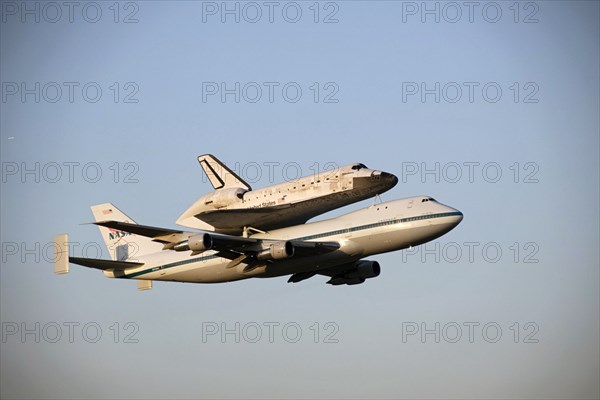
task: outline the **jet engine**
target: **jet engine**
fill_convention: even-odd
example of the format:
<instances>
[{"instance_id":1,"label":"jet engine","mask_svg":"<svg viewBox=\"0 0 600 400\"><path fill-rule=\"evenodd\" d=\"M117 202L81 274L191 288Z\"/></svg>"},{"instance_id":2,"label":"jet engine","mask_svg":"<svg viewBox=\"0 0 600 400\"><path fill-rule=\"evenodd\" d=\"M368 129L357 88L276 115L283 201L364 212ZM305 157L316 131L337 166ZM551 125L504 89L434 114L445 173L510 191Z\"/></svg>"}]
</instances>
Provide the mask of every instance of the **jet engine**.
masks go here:
<instances>
[{"instance_id":1,"label":"jet engine","mask_svg":"<svg viewBox=\"0 0 600 400\"><path fill-rule=\"evenodd\" d=\"M367 279L379 276L381 271L379 263L375 261L361 260L356 262L352 268L339 275L333 277L326 283L333 285L340 285L345 284L350 285L361 284Z\"/></svg>"},{"instance_id":2,"label":"jet engine","mask_svg":"<svg viewBox=\"0 0 600 400\"><path fill-rule=\"evenodd\" d=\"M243 197L247 190L242 188L226 188L222 189L219 189L202 197L203 205L211 206L216 209L223 208L237 203L241 203Z\"/></svg>"},{"instance_id":3,"label":"jet engine","mask_svg":"<svg viewBox=\"0 0 600 400\"><path fill-rule=\"evenodd\" d=\"M212 237L206 233L195 235L188 238L189 239L176 244L171 248L176 251L186 251L191 250L194 252L201 252L212 249L213 244Z\"/></svg>"},{"instance_id":4,"label":"jet engine","mask_svg":"<svg viewBox=\"0 0 600 400\"><path fill-rule=\"evenodd\" d=\"M272 244L267 248L263 250L256 255L256 260L278 260L288 258L294 256L294 247L292 243L288 241L281 241Z\"/></svg>"}]
</instances>

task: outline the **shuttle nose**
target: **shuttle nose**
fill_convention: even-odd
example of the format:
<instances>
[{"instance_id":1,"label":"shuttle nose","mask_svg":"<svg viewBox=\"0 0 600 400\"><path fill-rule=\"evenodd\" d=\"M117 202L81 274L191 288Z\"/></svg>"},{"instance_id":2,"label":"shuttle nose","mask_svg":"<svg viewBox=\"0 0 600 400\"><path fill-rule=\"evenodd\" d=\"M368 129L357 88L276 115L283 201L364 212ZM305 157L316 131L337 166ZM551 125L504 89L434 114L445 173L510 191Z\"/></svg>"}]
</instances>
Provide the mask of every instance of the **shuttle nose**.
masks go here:
<instances>
[{"instance_id":1,"label":"shuttle nose","mask_svg":"<svg viewBox=\"0 0 600 400\"><path fill-rule=\"evenodd\" d=\"M398 178L393 174L377 170L363 169L355 172L354 181L354 189L364 189L373 195L385 192L395 186L398 182Z\"/></svg>"},{"instance_id":2,"label":"shuttle nose","mask_svg":"<svg viewBox=\"0 0 600 400\"><path fill-rule=\"evenodd\" d=\"M381 172L381 178L389 184L389 188L391 188L395 186L398 182L398 178L394 175L390 173L385 172Z\"/></svg>"}]
</instances>

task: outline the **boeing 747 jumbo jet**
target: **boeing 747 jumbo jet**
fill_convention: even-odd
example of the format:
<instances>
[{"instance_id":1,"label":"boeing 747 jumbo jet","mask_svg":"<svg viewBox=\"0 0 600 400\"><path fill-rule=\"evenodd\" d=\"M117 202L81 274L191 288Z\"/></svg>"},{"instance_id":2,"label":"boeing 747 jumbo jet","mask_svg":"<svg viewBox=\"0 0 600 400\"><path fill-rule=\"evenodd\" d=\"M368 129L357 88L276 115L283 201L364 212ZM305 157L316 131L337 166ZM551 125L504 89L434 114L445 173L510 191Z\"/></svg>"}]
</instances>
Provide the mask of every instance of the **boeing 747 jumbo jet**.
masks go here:
<instances>
[{"instance_id":1,"label":"boeing 747 jumbo jet","mask_svg":"<svg viewBox=\"0 0 600 400\"><path fill-rule=\"evenodd\" d=\"M190 232L138 225L110 203L92 206L93 213L112 260L69 257L67 234L55 236L55 273L60 274L69 272L69 262L101 270L107 278L138 279L138 290L151 289L153 280L198 283L214 283L234 281L253 277L264 278L290 275L288 282L299 282L318 274L330 277L327 283L334 285L352 285L361 283L380 274L379 262L362 259L369 256L416 246L440 237L458 225L463 218L462 213L427 196L420 196L377 204L331 219L262 232L247 231L244 237L204 232Z\"/></svg>"},{"instance_id":2,"label":"boeing 747 jumbo jet","mask_svg":"<svg viewBox=\"0 0 600 400\"><path fill-rule=\"evenodd\" d=\"M243 232L244 226L262 230L269 230L303 223L318 215L383 193L395 186L398 181L397 177L389 173L373 170L360 163L345 166L298 179L293 181L254 190L248 184L214 156L208 154L197 157L199 162L215 191L199 197L179 218L176 223L184 227L237 235Z\"/></svg>"}]
</instances>

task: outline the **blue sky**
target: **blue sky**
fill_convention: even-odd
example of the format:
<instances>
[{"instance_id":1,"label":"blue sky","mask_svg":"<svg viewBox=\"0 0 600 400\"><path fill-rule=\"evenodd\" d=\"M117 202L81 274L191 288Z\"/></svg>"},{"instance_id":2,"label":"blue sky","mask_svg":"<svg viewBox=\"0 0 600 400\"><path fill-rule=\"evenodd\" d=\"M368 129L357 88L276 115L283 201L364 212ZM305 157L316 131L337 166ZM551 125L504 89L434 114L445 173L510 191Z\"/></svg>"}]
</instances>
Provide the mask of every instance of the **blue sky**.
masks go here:
<instances>
[{"instance_id":1,"label":"blue sky","mask_svg":"<svg viewBox=\"0 0 600 400\"><path fill-rule=\"evenodd\" d=\"M599 394L599 86L599 4L592 1L476 2L472 11L462 3L374 1L308 2L275 2L270 23L268 5L228 1L228 10L239 10L239 23L216 2L119 2L118 15L113 2L77 3L72 11L42 2L3 2L0 44L2 93L0 119L2 173L1 194L1 395L7 398L417 398L597 398ZM257 187L283 181L288 173L299 168L306 175L330 162L341 165L357 162L398 175L401 183L382 196L384 201L426 193L462 211L466 217L455 230L425 247L371 257L382 264L382 275L355 287L331 287L318 277L291 286L282 278L215 285L156 283L153 291L138 293L134 282L105 279L98 271L73 266L69 275L55 276L45 251L54 234L64 232L91 253L103 243L96 228L81 224L92 220L89 205L111 201L140 223L169 227L194 199L212 189L197 165L196 156L210 152L236 168ZM370 200L331 212L331 216L370 205ZM260 177L248 176L259 166Z\"/></svg>"}]
</instances>

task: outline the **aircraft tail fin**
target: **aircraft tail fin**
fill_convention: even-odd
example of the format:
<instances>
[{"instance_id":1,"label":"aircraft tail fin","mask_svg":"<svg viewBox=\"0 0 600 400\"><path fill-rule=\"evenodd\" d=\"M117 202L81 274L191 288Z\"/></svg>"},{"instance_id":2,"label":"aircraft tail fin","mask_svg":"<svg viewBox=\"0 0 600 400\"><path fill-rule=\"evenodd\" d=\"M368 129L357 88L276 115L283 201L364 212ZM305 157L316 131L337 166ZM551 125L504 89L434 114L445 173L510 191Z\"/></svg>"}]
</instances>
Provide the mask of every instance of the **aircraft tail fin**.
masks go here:
<instances>
[{"instance_id":1,"label":"aircraft tail fin","mask_svg":"<svg viewBox=\"0 0 600 400\"><path fill-rule=\"evenodd\" d=\"M161 251L163 246L162 244L153 241L150 238L111 228L99 226L100 231L110 256L113 261L123 261L136 258L142 255ZM111 203L102 203L104 204L95 205L91 207L92 212L96 222L107 221L114 221L125 222L135 224L134 221Z\"/></svg>"},{"instance_id":2,"label":"aircraft tail fin","mask_svg":"<svg viewBox=\"0 0 600 400\"><path fill-rule=\"evenodd\" d=\"M224 164L214 156L210 154L206 154L198 157L198 160L208 179L214 188L215 190L224 188L235 187L237 188L241 187L247 190L252 190L251 186Z\"/></svg>"}]
</instances>

